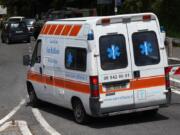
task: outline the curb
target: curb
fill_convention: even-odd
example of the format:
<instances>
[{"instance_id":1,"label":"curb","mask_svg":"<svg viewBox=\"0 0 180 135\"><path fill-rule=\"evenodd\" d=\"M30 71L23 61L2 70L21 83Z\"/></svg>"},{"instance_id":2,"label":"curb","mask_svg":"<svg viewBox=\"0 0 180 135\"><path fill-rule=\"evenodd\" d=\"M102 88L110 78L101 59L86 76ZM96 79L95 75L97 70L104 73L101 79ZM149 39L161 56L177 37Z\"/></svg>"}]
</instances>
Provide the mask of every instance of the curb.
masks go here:
<instances>
[{"instance_id":1,"label":"curb","mask_svg":"<svg viewBox=\"0 0 180 135\"><path fill-rule=\"evenodd\" d=\"M5 124L0 127L0 132L1 132L12 126L17 126L20 130L22 135L32 135L32 134L29 129L26 121L9 121L11 122L6 122Z\"/></svg>"}]
</instances>

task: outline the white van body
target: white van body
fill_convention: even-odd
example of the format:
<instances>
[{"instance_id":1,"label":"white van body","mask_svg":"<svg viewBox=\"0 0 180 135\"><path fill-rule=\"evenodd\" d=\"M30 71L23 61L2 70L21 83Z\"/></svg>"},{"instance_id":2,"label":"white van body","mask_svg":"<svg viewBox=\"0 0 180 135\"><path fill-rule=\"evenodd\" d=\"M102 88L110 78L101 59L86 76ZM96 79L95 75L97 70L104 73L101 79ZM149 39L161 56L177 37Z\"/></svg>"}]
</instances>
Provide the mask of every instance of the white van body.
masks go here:
<instances>
[{"instance_id":1,"label":"white van body","mask_svg":"<svg viewBox=\"0 0 180 135\"><path fill-rule=\"evenodd\" d=\"M164 69L168 66L166 53L163 39L161 37L160 27L157 17L152 13L143 13L141 14L134 14L111 16L97 17L79 18L49 21L45 24L37 40L37 43L32 57L31 66L28 72L27 82L28 88L30 84L34 88L37 98L66 108L73 109L73 103L74 99L79 100L82 104L86 113L92 116L100 116L109 115L157 109L167 104L167 93L165 73Z\"/></svg>"}]
</instances>

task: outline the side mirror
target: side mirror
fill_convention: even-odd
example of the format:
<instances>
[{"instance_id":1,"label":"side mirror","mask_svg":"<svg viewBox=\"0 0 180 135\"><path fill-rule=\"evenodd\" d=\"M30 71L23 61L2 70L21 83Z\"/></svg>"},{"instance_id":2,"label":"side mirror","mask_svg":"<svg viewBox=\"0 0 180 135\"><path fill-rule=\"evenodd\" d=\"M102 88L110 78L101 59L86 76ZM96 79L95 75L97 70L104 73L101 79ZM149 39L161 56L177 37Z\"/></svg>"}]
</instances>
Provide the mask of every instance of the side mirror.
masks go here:
<instances>
[{"instance_id":1,"label":"side mirror","mask_svg":"<svg viewBox=\"0 0 180 135\"><path fill-rule=\"evenodd\" d=\"M23 65L26 66L30 65L30 56L28 55L24 55L23 58Z\"/></svg>"}]
</instances>

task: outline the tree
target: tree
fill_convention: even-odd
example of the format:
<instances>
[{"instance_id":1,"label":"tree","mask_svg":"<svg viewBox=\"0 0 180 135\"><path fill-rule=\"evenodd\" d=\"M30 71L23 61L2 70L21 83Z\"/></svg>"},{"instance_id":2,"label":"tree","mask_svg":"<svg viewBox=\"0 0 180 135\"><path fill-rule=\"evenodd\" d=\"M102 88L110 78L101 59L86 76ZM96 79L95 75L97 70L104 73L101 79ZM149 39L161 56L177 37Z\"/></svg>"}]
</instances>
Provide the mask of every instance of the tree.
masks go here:
<instances>
[{"instance_id":1,"label":"tree","mask_svg":"<svg viewBox=\"0 0 180 135\"><path fill-rule=\"evenodd\" d=\"M180 20L179 14L180 12L180 1L178 0L164 0L161 5L160 10L160 17L162 21L166 26L167 28L172 30L176 32L176 31L180 31L180 26L179 28Z\"/></svg>"},{"instance_id":2,"label":"tree","mask_svg":"<svg viewBox=\"0 0 180 135\"><path fill-rule=\"evenodd\" d=\"M177 35L178 32L180 36L180 26L179 28L180 20L179 14L180 12L180 1L178 0L125 0L120 10L120 13L131 13L148 12L153 12L157 15L160 20L160 24L165 26L166 31L171 35Z\"/></svg>"},{"instance_id":3,"label":"tree","mask_svg":"<svg viewBox=\"0 0 180 135\"><path fill-rule=\"evenodd\" d=\"M123 13L132 13L147 12L151 12L156 10L156 6L158 6L158 2L159 3L163 0L126 0L122 3L124 4L122 5L120 10L122 14Z\"/></svg>"}]
</instances>

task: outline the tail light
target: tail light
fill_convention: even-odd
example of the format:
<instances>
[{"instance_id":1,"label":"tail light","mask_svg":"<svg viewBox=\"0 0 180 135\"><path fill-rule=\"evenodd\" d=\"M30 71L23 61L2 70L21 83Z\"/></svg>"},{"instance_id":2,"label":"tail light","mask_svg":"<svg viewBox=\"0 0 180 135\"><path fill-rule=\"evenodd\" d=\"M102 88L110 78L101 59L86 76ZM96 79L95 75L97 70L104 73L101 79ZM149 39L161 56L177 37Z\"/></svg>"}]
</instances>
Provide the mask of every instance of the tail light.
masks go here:
<instances>
[{"instance_id":1,"label":"tail light","mask_svg":"<svg viewBox=\"0 0 180 135\"><path fill-rule=\"evenodd\" d=\"M171 71L171 67L165 67L165 74L166 88L167 90L170 89L170 85L169 72Z\"/></svg>"},{"instance_id":2,"label":"tail light","mask_svg":"<svg viewBox=\"0 0 180 135\"><path fill-rule=\"evenodd\" d=\"M98 76L90 76L90 85L91 93L91 97L99 97L99 85Z\"/></svg>"},{"instance_id":3,"label":"tail light","mask_svg":"<svg viewBox=\"0 0 180 135\"><path fill-rule=\"evenodd\" d=\"M151 15L144 15L143 17L143 21L150 21L151 19Z\"/></svg>"}]
</instances>

